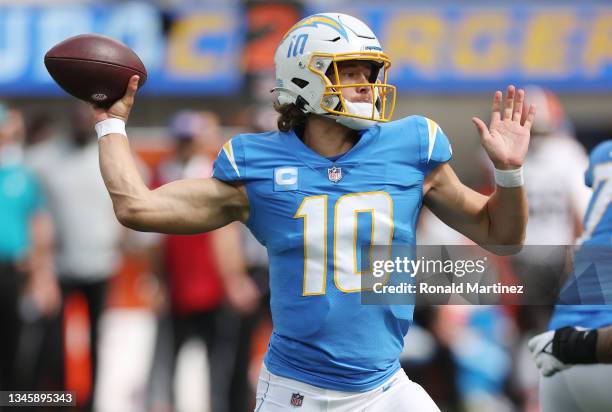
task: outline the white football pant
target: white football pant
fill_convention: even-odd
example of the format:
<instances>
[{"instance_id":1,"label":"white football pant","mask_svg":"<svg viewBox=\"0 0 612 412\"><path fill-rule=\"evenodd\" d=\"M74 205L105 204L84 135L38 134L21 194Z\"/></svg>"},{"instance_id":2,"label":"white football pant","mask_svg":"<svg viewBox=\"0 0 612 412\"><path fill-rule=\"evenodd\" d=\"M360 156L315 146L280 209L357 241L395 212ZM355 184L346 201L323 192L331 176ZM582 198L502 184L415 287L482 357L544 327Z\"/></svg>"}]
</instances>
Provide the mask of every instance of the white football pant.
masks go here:
<instances>
[{"instance_id":1,"label":"white football pant","mask_svg":"<svg viewBox=\"0 0 612 412\"><path fill-rule=\"evenodd\" d=\"M323 389L291 379L280 377L269 372L263 364L260 374L257 390L255 412L279 412L283 411L302 412L441 412L422 387L408 378L402 368L383 384L377 388L364 392L346 392Z\"/></svg>"},{"instance_id":2,"label":"white football pant","mask_svg":"<svg viewBox=\"0 0 612 412\"><path fill-rule=\"evenodd\" d=\"M540 378L540 400L542 412L608 412L612 410L612 365L575 365L552 376Z\"/></svg>"}]
</instances>

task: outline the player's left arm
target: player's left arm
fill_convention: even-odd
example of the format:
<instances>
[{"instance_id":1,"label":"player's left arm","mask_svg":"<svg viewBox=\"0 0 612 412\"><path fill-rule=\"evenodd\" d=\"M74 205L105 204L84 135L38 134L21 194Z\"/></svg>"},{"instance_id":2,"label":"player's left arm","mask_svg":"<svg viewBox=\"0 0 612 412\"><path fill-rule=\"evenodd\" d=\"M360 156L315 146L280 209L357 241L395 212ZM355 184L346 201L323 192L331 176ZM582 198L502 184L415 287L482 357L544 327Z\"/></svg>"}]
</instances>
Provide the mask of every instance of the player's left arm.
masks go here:
<instances>
[{"instance_id":1,"label":"player's left arm","mask_svg":"<svg viewBox=\"0 0 612 412\"><path fill-rule=\"evenodd\" d=\"M521 246L524 239L528 213L526 193L523 186L511 187L502 187L497 185L495 192L490 196L484 196L462 184L450 166L446 163L439 166L430 173L424 182L424 202L442 221L484 247L497 246ZM524 98L524 91L520 88L517 92L513 86L509 85L502 115L502 93L498 90L494 96L492 108L491 122L488 128L478 117L472 119L479 131L482 144L497 170L514 170L522 167L530 139L530 130L535 114L535 107L530 106L524 122L521 122ZM492 249L498 253L516 253L518 248Z\"/></svg>"}]
</instances>

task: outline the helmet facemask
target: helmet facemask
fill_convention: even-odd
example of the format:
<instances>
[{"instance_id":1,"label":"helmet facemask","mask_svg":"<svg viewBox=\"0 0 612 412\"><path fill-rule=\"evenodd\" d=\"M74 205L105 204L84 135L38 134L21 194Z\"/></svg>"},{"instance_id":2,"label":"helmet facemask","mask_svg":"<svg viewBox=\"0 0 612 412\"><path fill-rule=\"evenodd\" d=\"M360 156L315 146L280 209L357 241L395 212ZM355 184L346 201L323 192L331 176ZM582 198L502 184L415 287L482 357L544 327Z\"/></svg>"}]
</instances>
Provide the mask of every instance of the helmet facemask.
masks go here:
<instances>
[{"instance_id":1,"label":"helmet facemask","mask_svg":"<svg viewBox=\"0 0 612 412\"><path fill-rule=\"evenodd\" d=\"M396 95L394 86L387 84L387 73L391 63L386 55L380 52L361 52L357 53L328 54L324 53L313 53L309 62L308 69L320 76L324 84L324 91L319 105L326 113L335 117L338 122L350 128L358 130L365 129L379 122L386 122L390 120L394 109ZM371 64L372 70L367 83L349 83L341 84L340 79L339 63L348 61L364 61ZM342 88L356 88L367 87L371 89L370 102L351 102L342 95Z\"/></svg>"}]
</instances>

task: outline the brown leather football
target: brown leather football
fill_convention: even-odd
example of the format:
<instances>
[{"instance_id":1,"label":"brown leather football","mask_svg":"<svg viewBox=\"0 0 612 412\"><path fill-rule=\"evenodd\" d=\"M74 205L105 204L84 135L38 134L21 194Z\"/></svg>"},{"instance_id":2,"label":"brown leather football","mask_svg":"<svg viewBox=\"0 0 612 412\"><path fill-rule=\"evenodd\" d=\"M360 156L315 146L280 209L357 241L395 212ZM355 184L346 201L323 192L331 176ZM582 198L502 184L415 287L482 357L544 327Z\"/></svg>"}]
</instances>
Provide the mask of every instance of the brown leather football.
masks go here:
<instances>
[{"instance_id":1,"label":"brown leather football","mask_svg":"<svg viewBox=\"0 0 612 412\"><path fill-rule=\"evenodd\" d=\"M139 87L145 83L147 76L147 71L139 57L129 48L124 44L109 37L93 34L86 34L72 37L65 40L56 45L47 52L44 59L45 65L52 78L68 93L82 100L93 103L102 107L108 107L124 95L130 77L134 75L140 75Z\"/></svg>"}]
</instances>

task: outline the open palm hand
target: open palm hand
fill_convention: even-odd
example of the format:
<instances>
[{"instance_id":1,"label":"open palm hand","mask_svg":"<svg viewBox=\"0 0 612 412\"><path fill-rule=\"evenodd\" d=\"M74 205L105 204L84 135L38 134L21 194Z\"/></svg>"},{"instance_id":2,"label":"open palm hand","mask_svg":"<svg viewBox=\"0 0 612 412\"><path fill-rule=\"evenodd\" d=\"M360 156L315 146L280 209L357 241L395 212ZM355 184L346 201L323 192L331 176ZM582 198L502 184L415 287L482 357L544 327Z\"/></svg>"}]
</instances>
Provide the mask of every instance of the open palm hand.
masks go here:
<instances>
[{"instance_id":1,"label":"open palm hand","mask_svg":"<svg viewBox=\"0 0 612 412\"><path fill-rule=\"evenodd\" d=\"M531 127L535 116L535 108L532 104L527 110L526 116L522 120L525 94L523 89L516 90L511 84L507 89L502 116L502 91L496 91L493 100L490 124L488 128L481 119L475 117L472 119L479 131L481 138L481 143L497 169L503 170L516 169L522 166L529 144Z\"/></svg>"}]
</instances>

